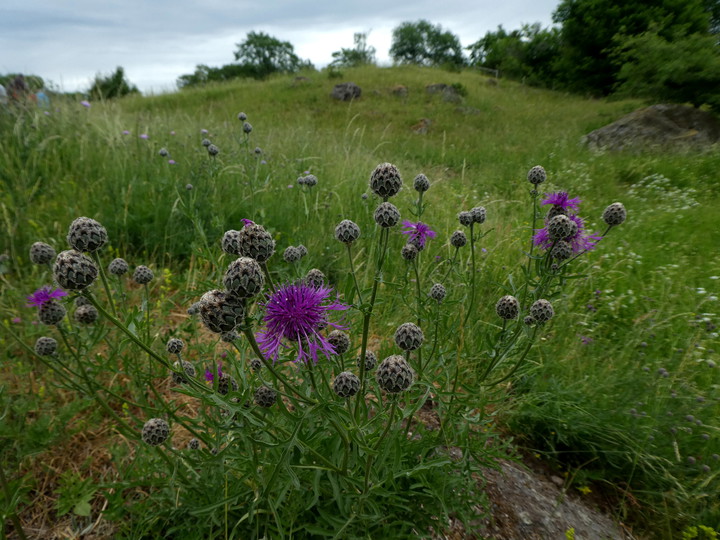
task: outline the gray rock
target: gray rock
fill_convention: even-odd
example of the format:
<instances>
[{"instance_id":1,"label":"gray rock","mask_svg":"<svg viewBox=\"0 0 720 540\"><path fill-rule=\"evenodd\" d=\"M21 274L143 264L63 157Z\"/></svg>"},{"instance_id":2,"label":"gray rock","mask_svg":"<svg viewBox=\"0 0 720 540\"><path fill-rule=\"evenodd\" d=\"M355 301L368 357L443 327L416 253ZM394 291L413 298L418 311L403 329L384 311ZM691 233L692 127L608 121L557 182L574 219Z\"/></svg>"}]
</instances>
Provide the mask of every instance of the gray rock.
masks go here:
<instances>
[{"instance_id":1,"label":"gray rock","mask_svg":"<svg viewBox=\"0 0 720 540\"><path fill-rule=\"evenodd\" d=\"M330 95L332 98L343 101L348 101L359 98L362 92L361 88L353 82L346 82L335 85Z\"/></svg>"}]
</instances>

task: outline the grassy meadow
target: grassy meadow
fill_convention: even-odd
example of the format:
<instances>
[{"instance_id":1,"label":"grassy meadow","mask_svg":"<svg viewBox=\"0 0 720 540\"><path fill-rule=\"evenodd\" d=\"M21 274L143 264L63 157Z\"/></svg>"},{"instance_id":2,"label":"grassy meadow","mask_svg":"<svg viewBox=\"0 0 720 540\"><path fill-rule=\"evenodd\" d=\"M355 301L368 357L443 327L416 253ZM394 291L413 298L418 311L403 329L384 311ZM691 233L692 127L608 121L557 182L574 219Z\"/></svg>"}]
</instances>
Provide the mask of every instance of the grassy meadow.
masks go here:
<instances>
[{"instance_id":1,"label":"grassy meadow","mask_svg":"<svg viewBox=\"0 0 720 540\"><path fill-rule=\"evenodd\" d=\"M612 506L614 517L642 536L676 539L699 525L720 531L720 350L717 327L720 304L720 152L591 153L579 143L582 136L642 106L641 102L593 100L489 79L475 72L410 67L366 68L345 71L341 80L319 73L237 82L157 96L135 97L85 107L58 99L49 110L0 111L0 252L9 255L0 265L0 418L1 511L10 537L45 537L79 537L85 530L102 537L141 538L206 522L202 538L233 538L233 523L253 522L230 496L233 482L257 492L257 477L228 474L220 456L203 451L209 466L196 486L207 485L209 502L196 512L181 509L186 492L171 483L186 472L174 451L156 455L140 443L140 429L163 395L181 414L200 418L210 406L193 402L191 391L173 392L165 371L107 322L70 331L68 344L78 352L63 375L33 354L33 342L54 330L40 324L25 298L53 278L47 266L30 264L28 250L37 240L66 251L68 227L77 216L92 217L107 229L109 241L99 255L105 266L115 256L152 269L156 278L146 287L109 280L121 316L160 355L169 337L183 338L199 368L251 354L212 337L186 310L209 289L217 288L231 259L219 249L223 233L249 219L264 226L277 243L269 274L278 282L301 278L310 268L320 268L347 304L374 285L372 266L385 241L389 247L368 339L381 359L393 352L389 336L404 319L435 320L438 349L436 393L448 396L447 415L455 414L453 394L463 395L465 416L453 427L483 465L520 448L556 466L568 490ZM548 172L539 195L562 190L582 200L579 213L590 231L603 232L602 212L611 202L623 202L629 217L578 260L551 296L556 316L537 330L517 369L503 364L488 378L493 357L478 353L494 347L490 334L500 330L494 308L499 297L522 289L533 219L528 170L537 164ZM303 482L285 470L271 474L269 484L287 476L288 488L267 508L259 506L256 537L355 537L352 527L378 503L369 499L332 533L334 506L298 509L292 523L284 521L278 509ZM378 200L367 187L373 168L387 161L399 167L405 186L393 200L405 220L427 222L437 233L422 254L424 266L415 272L398 254L406 238L395 228L384 238L372 218ZM485 206L488 218L475 241L471 276L453 269L470 267L470 251L455 250L447 240L459 228L458 212ZM355 221L363 233L350 257L361 282L355 287L348 271L348 252L332 233L343 218ZM449 275L447 309L437 316L414 289ZM362 98L348 103L329 98L333 85L348 79L362 87ZM432 83L458 84L466 92L460 104L424 90ZM449 485L427 494L450 516L458 494ZM281 262L284 248L304 244L309 254L293 265ZM418 208L412 179L422 172L432 183ZM411 530L412 508L395 524L409 536L428 536L427 529ZM348 316L351 329L357 331L366 308ZM298 176L316 175L317 187L298 186ZM245 111L253 131L244 134L238 114ZM226 420L214 418L211 431L219 438ZM136 427L136 435L117 427L117 417ZM441 480L417 470L425 487ZM203 138L218 146L218 156L209 157ZM102 394L110 407L98 406L93 393ZM174 434L178 449L190 436ZM353 337L354 358L360 351L360 339ZM406 409L407 430L416 409ZM461 430L463 419L477 429ZM317 519L318 528L299 528ZM400 84L408 94L392 92Z\"/></svg>"}]
</instances>

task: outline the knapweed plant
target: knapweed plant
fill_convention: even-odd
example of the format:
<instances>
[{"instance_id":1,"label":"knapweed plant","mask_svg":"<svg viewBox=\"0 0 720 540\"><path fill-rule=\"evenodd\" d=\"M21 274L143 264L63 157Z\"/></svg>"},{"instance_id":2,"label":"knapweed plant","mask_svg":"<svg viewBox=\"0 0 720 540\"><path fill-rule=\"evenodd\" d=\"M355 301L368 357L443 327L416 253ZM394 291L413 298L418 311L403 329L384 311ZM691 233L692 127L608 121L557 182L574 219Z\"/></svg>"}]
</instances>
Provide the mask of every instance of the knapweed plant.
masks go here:
<instances>
[{"instance_id":1,"label":"knapweed plant","mask_svg":"<svg viewBox=\"0 0 720 540\"><path fill-rule=\"evenodd\" d=\"M537 190L547 177L541 166L529 170L532 230L527 239L526 261L502 283L487 283L478 260L479 243L492 231L483 229L492 218L481 205L460 213L457 231L434 231L422 195L432 186L426 175L417 175L412 185L418 196L411 208L402 211L391 201L404 185L397 167L384 162L371 173L369 187L376 200L373 230L362 230L348 215L327 233L337 257L347 258L347 275L333 281L320 267L298 274L299 261L309 253L304 246L289 246L280 258L273 237L263 225L246 219L217 239L215 260L224 261L210 290L197 292L186 317L153 314L153 270L141 264L133 270L122 258L104 262L100 254L109 237L100 222L82 217L72 223L67 238L70 249L56 255L40 244L32 245L31 258L36 264L51 265L56 288L42 288L29 298L49 332L28 349L53 372L58 383L95 399L133 450L116 464L122 477L103 486L110 517L128 516L120 530L127 537L270 538L382 538L424 537L442 533L453 519L469 529L482 511L481 467L491 466L503 450L491 431L492 417L485 405L493 387L508 380L522 367L534 342L554 320L554 301L573 274L573 263L626 218L622 203L609 205L602 217L608 228L601 234L589 233L578 213L580 201L564 193L551 193L541 200ZM543 216L538 201L549 209Z\"/></svg>"}]
</instances>

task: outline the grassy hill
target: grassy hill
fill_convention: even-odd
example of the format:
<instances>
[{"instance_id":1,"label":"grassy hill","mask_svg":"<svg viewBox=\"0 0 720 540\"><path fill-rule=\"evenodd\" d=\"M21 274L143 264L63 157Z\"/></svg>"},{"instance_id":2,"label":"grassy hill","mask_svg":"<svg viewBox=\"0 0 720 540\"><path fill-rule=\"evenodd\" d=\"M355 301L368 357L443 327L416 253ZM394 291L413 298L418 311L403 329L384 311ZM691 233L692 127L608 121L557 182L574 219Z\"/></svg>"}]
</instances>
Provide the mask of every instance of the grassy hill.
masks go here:
<instances>
[{"instance_id":1,"label":"grassy hill","mask_svg":"<svg viewBox=\"0 0 720 540\"><path fill-rule=\"evenodd\" d=\"M701 525L720 529L720 511L715 495L720 488L720 382L717 323L719 287L720 154L665 150L634 153L591 153L580 142L581 136L641 106L640 102L590 100L475 74L414 67L366 68L346 71L340 80L318 73L234 83L106 103L53 103L51 110L0 111L0 206L5 234L0 236L0 252L10 256L2 263L3 379L0 396L8 420L2 427L6 515L16 512L21 520L57 519L55 509L40 515L31 509L41 503L78 516L93 516L109 500L108 522L129 537L144 529L138 523L163 523L151 504L133 505L114 496L140 486L157 458L135 449L138 441L120 442L110 411L97 409L89 427L83 415L94 408L87 381L68 383L22 347L50 330L36 325L24 297L51 279L50 271L27 260L31 243L42 240L62 252L70 222L80 215L96 219L108 230L109 246L101 253L105 265L115 255L152 268L157 278L148 289L127 284L127 318L157 351L174 334L197 344L197 359L220 359L221 349L184 312L206 289L217 287L230 260L219 248L223 233L250 219L264 226L277 244L270 276L279 281L301 277L309 268L320 268L348 303L374 286L374 255L386 244L389 250L368 340L391 355L391 341L383 337L405 318L429 321L436 315L414 287L449 276L449 311L438 320L439 349L461 370L447 375L448 394L467 394L469 410L484 410L482 429L503 433L567 471L568 488L602 491L616 503L617 517L645 520L654 535L673 538L686 526ZM582 200L580 212L589 231L603 232L602 209L616 201L624 202L629 218L574 264L553 293L554 319L531 336L538 341L513 372L508 363L489 376L493 355L483 355L499 329L494 308L500 295L524 290L533 210L527 171L542 164L548 177L539 194L562 191ZM393 201L405 220L426 222L438 233L422 254L423 267L410 265L398 255L406 237L393 229L385 239L372 218L378 201L367 185L372 170L383 161L397 165L405 186ZM131 353L107 325L95 331L75 330L68 340L104 366ZM138 385L120 382L99 372L111 410L125 411L118 397L126 384L134 423L160 406ZM113 460L87 447L87 459L67 470L41 465L51 457L69 465L57 452L89 431L112 448ZM488 218L472 252L456 250L447 239L459 228L458 212L485 206ZM332 235L336 224L350 218L364 231L351 257L360 282L356 288L348 275L348 254ZM340 103L328 97L335 83L352 80L362 88L361 99ZM145 382L167 376L165 371L137 366L119 371L125 381L142 372ZM304 244L309 255L296 265L282 265L284 248ZM411 182L422 172L432 182L419 207ZM461 98L449 101L425 88L438 83L455 86ZM364 314L360 301L349 321L357 332ZM103 475L103 489L91 490L84 481ZM316 175L317 187L300 186L298 177ZM253 131L244 134L239 112L245 112ZM205 138L220 150L213 158L202 143ZM125 294L112 283L107 297ZM223 474L211 476L221 494ZM173 519L195 519L174 509ZM132 527L122 527L123 516L131 516ZM173 501L165 492L159 508ZM468 386L456 386L461 371ZM482 393L473 399L469 387Z\"/></svg>"}]
</instances>

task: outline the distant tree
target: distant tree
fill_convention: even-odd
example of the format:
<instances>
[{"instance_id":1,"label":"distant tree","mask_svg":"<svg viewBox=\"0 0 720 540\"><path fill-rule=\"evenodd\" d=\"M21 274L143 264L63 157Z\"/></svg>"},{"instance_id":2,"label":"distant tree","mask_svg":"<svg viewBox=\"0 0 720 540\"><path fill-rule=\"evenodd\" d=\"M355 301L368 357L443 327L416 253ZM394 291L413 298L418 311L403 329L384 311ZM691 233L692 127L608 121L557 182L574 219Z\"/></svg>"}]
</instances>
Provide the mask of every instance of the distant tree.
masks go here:
<instances>
[{"instance_id":1,"label":"distant tree","mask_svg":"<svg viewBox=\"0 0 720 540\"><path fill-rule=\"evenodd\" d=\"M234 53L235 58L249 75L259 79L265 78L276 72L293 72L312 65L307 61L303 61L295 54L293 45L286 41L281 41L276 38L262 32L249 32L243 42L236 44L237 49Z\"/></svg>"},{"instance_id":2,"label":"distant tree","mask_svg":"<svg viewBox=\"0 0 720 540\"><path fill-rule=\"evenodd\" d=\"M36 75L28 74L24 74L24 79L29 91L34 92L39 90L45 87L45 82L42 77ZM0 75L0 83L7 88L12 81L19 75L22 75L18 73L9 73L4 75Z\"/></svg>"},{"instance_id":3,"label":"distant tree","mask_svg":"<svg viewBox=\"0 0 720 540\"><path fill-rule=\"evenodd\" d=\"M344 67L356 67L362 65L375 64L375 58L376 48L367 45L367 33L354 33L354 48L350 49L343 48L339 51L333 52L331 56L335 59L331 62L331 66Z\"/></svg>"},{"instance_id":4,"label":"distant tree","mask_svg":"<svg viewBox=\"0 0 720 540\"><path fill-rule=\"evenodd\" d=\"M98 74L96 75L93 83L88 92L90 99L111 99L128 95L140 93L136 86L132 84L126 79L123 67L117 67L115 72L105 76Z\"/></svg>"},{"instance_id":5,"label":"distant tree","mask_svg":"<svg viewBox=\"0 0 720 540\"><path fill-rule=\"evenodd\" d=\"M615 35L635 36L647 31L653 24L658 25L658 35L670 40L680 32L685 35L693 33L708 33L710 20L706 4L716 0L625 0L621 2L614 0L562 0L553 16L553 21L561 25L562 54L558 66L567 89L598 94L608 94L615 84L619 68L611 58Z\"/></svg>"},{"instance_id":6,"label":"distant tree","mask_svg":"<svg viewBox=\"0 0 720 540\"><path fill-rule=\"evenodd\" d=\"M620 66L617 87L618 94L648 98L655 101L682 103L690 103L697 107L704 104L709 104L720 113L720 47L715 36L696 33L669 39L659 35L656 28L645 33L620 39L620 45L616 50L614 58Z\"/></svg>"},{"instance_id":7,"label":"distant tree","mask_svg":"<svg viewBox=\"0 0 720 540\"><path fill-rule=\"evenodd\" d=\"M405 64L431 65L436 66L447 65L457 67L464 65L465 61L461 44L457 36L448 31L443 31L440 25L433 25L424 19L414 23L405 21L393 30L390 55L395 62Z\"/></svg>"},{"instance_id":8,"label":"distant tree","mask_svg":"<svg viewBox=\"0 0 720 540\"><path fill-rule=\"evenodd\" d=\"M522 79L529 84L553 86L554 82L554 67L560 48L559 30L555 28L543 29L539 23L528 25L523 25L521 29L508 32L501 26L494 32L487 32L484 37L468 47L470 65L499 70L504 77Z\"/></svg>"}]
</instances>

